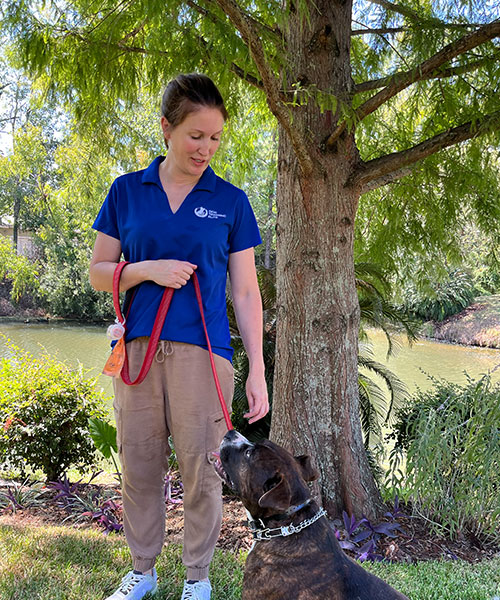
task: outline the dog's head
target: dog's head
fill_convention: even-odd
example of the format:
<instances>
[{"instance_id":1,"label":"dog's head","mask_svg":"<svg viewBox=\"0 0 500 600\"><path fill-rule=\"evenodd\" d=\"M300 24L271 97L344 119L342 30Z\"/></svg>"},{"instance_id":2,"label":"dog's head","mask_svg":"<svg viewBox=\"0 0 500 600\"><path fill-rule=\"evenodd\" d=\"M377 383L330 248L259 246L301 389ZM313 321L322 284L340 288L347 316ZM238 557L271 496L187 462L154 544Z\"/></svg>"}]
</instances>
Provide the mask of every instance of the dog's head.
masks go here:
<instances>
[{"instance_id":1,"label":"dog's head","mask_svg":"<svg viewBox=\"0 0 500 600\"><path fill-rule=\"evenodd\" d=\"M215 469L224 482L238 495L253 518L263 518L273 514L286 511L289 507L303 503L311 496L306 482L316 480L320 474L312 467L309 457L304 455L295 457L283 448L268 440L254 444L232 429L225 436L220 447L220 457L215 462Z\"/></svg>"}]
</instances>

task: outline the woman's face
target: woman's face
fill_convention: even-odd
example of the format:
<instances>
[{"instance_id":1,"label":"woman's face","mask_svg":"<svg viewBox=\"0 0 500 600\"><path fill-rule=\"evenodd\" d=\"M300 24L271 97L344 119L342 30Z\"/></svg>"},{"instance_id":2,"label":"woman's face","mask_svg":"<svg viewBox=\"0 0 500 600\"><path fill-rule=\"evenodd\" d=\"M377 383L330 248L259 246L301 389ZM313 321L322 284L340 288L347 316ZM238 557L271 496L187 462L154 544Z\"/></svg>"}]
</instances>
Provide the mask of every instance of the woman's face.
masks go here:
<instances>
[{"instance_id":1,"label":"woman's face","mask_svg":"<svg viewBox=\"0 0 500 600\"><path fill-rule=\"evenodd\" d=\"M189 113L180 124L173 128L165 117L161 117L161 124L165 139L168 143L168 163L180 173L200 178L219 146L224 124L224 117L218 108L201 106L197 111Z\"/></svg>"}]
</instances>

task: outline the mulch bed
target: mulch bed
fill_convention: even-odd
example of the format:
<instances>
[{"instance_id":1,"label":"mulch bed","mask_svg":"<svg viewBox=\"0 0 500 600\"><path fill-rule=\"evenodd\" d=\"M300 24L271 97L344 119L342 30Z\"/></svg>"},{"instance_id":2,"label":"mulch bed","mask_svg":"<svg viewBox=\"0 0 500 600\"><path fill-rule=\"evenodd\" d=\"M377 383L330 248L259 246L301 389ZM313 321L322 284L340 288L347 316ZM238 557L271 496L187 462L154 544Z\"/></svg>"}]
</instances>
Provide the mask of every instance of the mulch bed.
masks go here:
<instances>
[{"instance_id":1,"label":"mulch bed","mask_svg":"<svg viewBox=\"0 0 500 600\"><path fill-rule=\"evenodd\" d=\"M473 563L500 556L500 547L484 544L472 535L464 535L454 541L432 533L424 519L417 517L402 517L397 520L403 531L394 538L385 537L379 541L378 553L390 561L399 562L414 562L433 559L462 560ZM252 538L246 525L246 514L240 501L226 494L223 498L223 523L217 546L221 549L235 553L249 550L252 544ZM14 510L7 509L0 513L0 525L19 526L60 525L68 515L68 511L51 501L56 492L47 494L47 501L40 506ZM182 543L183 527L183 504L174 496L176 502L167 504L166 543ZM69 519L64 522L66 526L80 528L99 528L99 525L88 517L75 523ZM96 488L100 486L81 485L81 489ZM118 487L111 490L119 495Z\"/></svg>"}]
</instances>

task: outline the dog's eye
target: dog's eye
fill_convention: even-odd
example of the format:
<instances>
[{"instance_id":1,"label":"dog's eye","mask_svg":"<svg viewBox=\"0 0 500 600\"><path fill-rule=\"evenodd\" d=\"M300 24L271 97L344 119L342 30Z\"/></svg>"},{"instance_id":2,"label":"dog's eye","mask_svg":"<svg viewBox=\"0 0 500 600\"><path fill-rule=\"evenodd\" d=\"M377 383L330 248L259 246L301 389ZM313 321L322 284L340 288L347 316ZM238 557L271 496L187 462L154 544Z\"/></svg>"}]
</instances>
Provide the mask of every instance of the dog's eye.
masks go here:
<instances>
[{"instance_id":1,"label":"dog's eye","mask_svg":"<svg viewBox=\"0 0 500 600\"><path fill-rule=\"evenodd\" d=\"M245 452L244 454L246 458L249 458L251 456L252 452L252 448L248 448Z\"/></svg>"}]
</instances>

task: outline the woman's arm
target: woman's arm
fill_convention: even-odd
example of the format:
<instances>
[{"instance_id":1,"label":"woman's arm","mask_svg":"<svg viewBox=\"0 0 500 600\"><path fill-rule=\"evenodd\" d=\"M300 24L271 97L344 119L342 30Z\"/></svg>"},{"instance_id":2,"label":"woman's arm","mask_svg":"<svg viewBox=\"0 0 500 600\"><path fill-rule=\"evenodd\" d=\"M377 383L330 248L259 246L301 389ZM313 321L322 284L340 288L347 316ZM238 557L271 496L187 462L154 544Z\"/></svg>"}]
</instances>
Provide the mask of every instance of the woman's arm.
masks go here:
<instances>
[{"instance_id":1,"label":"woman's arm","mask_svg":"<svg viewBox=\"0 0 500 600\"><path fill-rule=\"evenodd\" d=\"M249 249L230 254L229 261L229 271L234 309L239 330L248 356L250 369L246 385L246 390L249 407L249 412L244 415L251 423L264 417L269 412L269 407L262 347L263 324L262 317L262 302L256 274L253 247Z\"/></svg>"},{"instance_id":2,"label":"woman's arm","mask_svg":"<svg viewBox=\"0 0 500 600\"><path fill-rule=\"evenodd\" d=\"M124 291L146 280L151 280L165 287L179 288L186 284L197 266L186 261L170 260L148 260L127 265L123 270L120 280L120 291ZM89 269L90 281L93 288L99 291L105 291L112 292L113 274L121 255L121 245L120 241L101 232L98 232Z\"/></svg>"}]
</instances>

